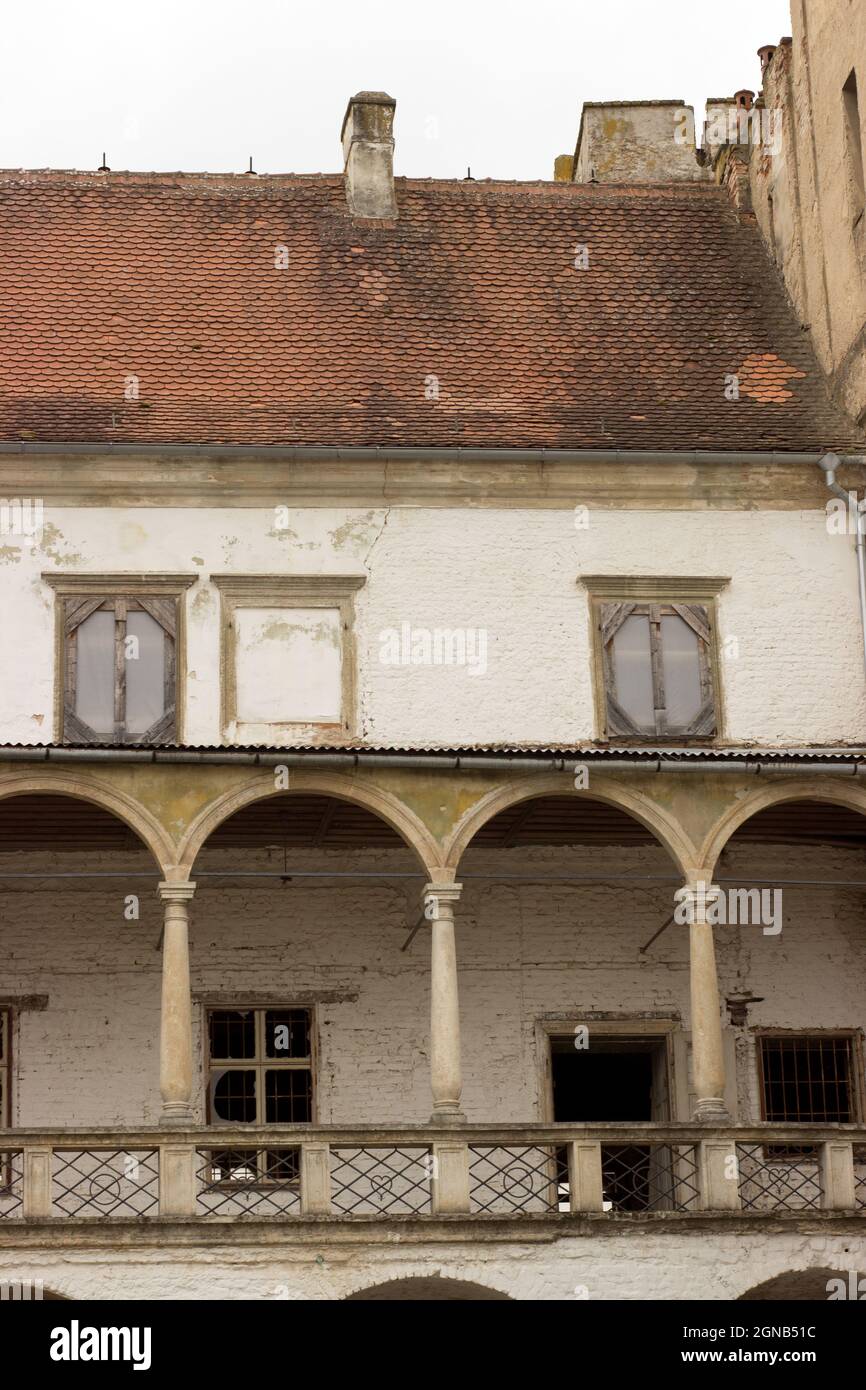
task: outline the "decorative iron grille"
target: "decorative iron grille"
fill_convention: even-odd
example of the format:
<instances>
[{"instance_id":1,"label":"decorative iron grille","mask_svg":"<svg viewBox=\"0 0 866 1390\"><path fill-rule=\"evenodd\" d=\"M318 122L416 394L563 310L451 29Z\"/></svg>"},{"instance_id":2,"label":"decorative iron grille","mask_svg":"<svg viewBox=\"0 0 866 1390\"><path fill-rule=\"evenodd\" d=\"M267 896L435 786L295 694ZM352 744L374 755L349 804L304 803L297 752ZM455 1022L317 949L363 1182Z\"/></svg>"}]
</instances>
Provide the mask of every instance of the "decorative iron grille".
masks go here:
<instances>
[{"instance_id":1,"label":"decorative iron grille","mask_svg":"<svg viewBox=\"0 0 866 1390\"><path fill-rule=\"evenodd\" d=\"M140 1217L159 1212L159 1163L157 1150L57 1150L53 1152L52 1197L53 1207L64 1215L77 1217L104 1218L118 1215Z\"/></svg>"},{"instance_id":2,"label":"decorative iron grille","mask_svg":"<svg viewBox=\"0 0 866 1390\"><path fill-rule=\"evenodd\" d=\"M768 1146L761 1144L738 1144L736 1148L738 1163L740 1196L743 1209L766 1211L796 1211L820 1209L823 1193L821 1176L814 1146Z\"/></svg>"},{"instance_id":3,"label":"decorative iron grille","mask_svg":"<svg viewBox=\"0 0 866 1390\"><path fill-rule=\"evenodd\" d=\"M529 1146L512 1148L499 1146L470 1146L469 1174L470 1210L499 1214L556 1212L561 1209L562 1172L554 1146Z\"/></svg>"},{"instance_id":4,"label":"decorative iron grille","mask_svg":"<svg viewBox=\"0 0 866 1390\"><path fill-rule=\"evenodd\" d=\"M699 1183L697 1157L694 1145L603 1145L601 1151L604 1209L616 1212L643 1212L686 1211L698 1209Z\"/></svg>"},{"instance_id":5,"label":"decorative iron grille","mask_svg":"<svg viewBox=\"0 0 866 1390\"><path fill-rule=\"evenodd\" d=\"M853 1151L855 1186L855 1208L866 1207L866 1148L855 1145Z\"/></svg>"},{"instance_id":6,"label":"decorative iron grille","mask_svg":"<svg viewBox=\"0 0 866 1390\"><path fill-rule=\"evenodd\" d=\"M354 1215L421 1215L430 1213L433 1164L430 1148L411 1148L383 1147L379 1148L335 1148L331 1151L332 1203L335 1212Z\"/></svg>"},{"instance_id":7,"label":"decorative iron grille","mask_svg":"<svg viewBox=\"0 0 866 1390\"><path fill-rule=\"evenodd\" d=\"M196 1202L209 1214L234 1215L271 1215L296 1216L300 1214L300 1147L267 1149L197 1150L198 1158L203 1161L197 1171L200 1184Z\"/></svg>"},{"instance_id":8,"label":"decorative iron grille","mask_svg":"<svg viewBox=\"0 0 866 1390\"><path fill-rule=\"evenodd\" d=\"M2 1150L0 1154L0 1219L21 1217L23 1209L23 1150Z\"/></svg>"}]
</instances>

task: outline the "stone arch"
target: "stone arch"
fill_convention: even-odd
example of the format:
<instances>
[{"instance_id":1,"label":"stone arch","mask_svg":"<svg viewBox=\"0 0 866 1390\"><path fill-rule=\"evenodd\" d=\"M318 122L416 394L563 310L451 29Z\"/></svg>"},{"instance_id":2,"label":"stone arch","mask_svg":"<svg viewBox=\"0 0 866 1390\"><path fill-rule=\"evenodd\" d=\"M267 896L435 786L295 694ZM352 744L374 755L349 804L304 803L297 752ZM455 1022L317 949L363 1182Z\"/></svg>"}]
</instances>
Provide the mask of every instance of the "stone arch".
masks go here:
<instances>
[{"instance_id":1,"label":"stone arch","mask_svg":"<svg viewBox=\"0 0 866 1390\"><path fill-rule=\"evenodd\" d=\"M696 862L704 865L710 876L715 869L719 856L737 829L759 812L777 804L794 801L816 801L839 805L866 815L866 787L855 785L848 786L835 778L792 778L783 782L776 782L756 790L729 807L716 822L708 834L700 850L700 855Z\"/></svg>"},{"instance_id":2,"label":"stone arch","mask_svg":"<svg viewBox=\"0 0 866 1390\"><path fill-rule=\"evenodd\" d=\"M827 1301L831 1291L840 1291L840 1285L830 1281L841 1281L841 1298L851 1297L851 1283L855 1285L854 1297L857 1297L856 1288L858 1275L851 1282L848 1272L827 1267L817 1267L798 1270L788 1270L754 1285L738 1296L738 1301Z\"/></svg>"},{"instance_id":3,"label":"stone arch","mask_svg":"<svg viewBox=\"0 0 866 1390\"><path fill-rule=\"evenodd\" d=\"M442 876L442 852L439 843L417 815L392 794L334 773L301 771L291 773L289 789L275 792L272 781L259 776L230 792L221 794L196 816L186 831L178 848L178 868L191 875L196 858L210 836L231 815L258 800L301 793L330 796L362 806L387 823L401 838L427 874Z\"/></svg>"},{"instance_id":4,"label":"stone arch","mask_svg":"<svg viewBox=\"0 0 866 1390\"><path fill-rule=\"evenodd\" d=\"M175 862L176 854L174 842L159 821L134 798L88 775L68 774L53 769L49 771L0 773L0 799L35 793L63 796L92 803L111 813L128 826L141 841L163 873Z\"/></svg>"},{"instance_id":5,"label":"stone arch","mask_svg":"<svg viewBox=\"0 0 866 1390\"><path fill-rule=\"evenodd\" d=\"M594 785L591 792L572 790L564 783L562 774L555 773L548 776L523 778L506 784L485 795L466 812L445 843L445 866L450 874L457 874L460 860L479 830L498 813L518 803L551 795L569 795L602 802L618 808L641 823L665 849L676 867L685 876L690 866L696 862L694 846L679 822L648 796L614 782L604 781L600 786Z\"/></svg>"},{"instance_id":6,"label":"stone arch","mask_svg":"<svg viewBox=\"0 0 866 1390\"><path fill-rule=\"evenodd\" d=\"M469 1280L444 1277L438 1272L432 1275L413 1275L395 1278L367 1286L347 1295L344 1301L513 1301L512 1296L492 1287Z\"/></svg>"}]
</instances>

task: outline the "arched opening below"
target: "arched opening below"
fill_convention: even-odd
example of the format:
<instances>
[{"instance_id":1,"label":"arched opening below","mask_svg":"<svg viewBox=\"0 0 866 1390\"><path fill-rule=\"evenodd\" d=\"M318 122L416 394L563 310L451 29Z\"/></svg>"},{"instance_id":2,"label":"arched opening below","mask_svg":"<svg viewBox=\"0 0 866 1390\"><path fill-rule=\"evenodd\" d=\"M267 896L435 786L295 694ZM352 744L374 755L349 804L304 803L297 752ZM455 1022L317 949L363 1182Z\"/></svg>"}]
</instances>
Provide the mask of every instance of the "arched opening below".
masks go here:
<instances>
[{"instance_id":1,"label":"arched opening below","mask_svg":"<svg viewBox=\"0 0 866 1390\"><path fill-rule=\"evenodd\" d=\"M345 1301L512 1301L509 1295L477 1283L436 1276L415 1276L390 1281L350 1294Z\"/></svg>"},{"instance_id":2,"label":"arched opening below","mask_svg":"<svg viewBox=\"0 0 866 1390\"><path fill-rule=\"evenodd\" d=\"M587 794L544 794L505 807L480 826L462 854L456 876L464 887L457 912L460 958L480 967L460 976L465 1055L484 1057L497 1086L467 1076L467 1108L485 1119L508 1122L507 1102L494 1112L497 1094L519 1093L522 1116L560 1123L644 1123L688 1118L688 1099L680 1079L685 1075L683 1022L689 1009L688 936L672 919L683 877L671 854L647 826L627 810ZM522 1036L529 1063L516 1081L514 1038Z\"/></svg>"},{"instance_id":3,"label":"arched opening below","mask_svg":"<svg viewBox=\"0 0 866 1390\"><path fill-rule=\"evenodd\" d=\"M837 1299L848 1297L851 1283L856 1281L857 1275L852 1282L847 1272L826 1268L819 1268L800 1271L788 1271L756 1285L741 1295L738 1301L828 1301L834 1293Z\"/></svg>"}]
</instances>

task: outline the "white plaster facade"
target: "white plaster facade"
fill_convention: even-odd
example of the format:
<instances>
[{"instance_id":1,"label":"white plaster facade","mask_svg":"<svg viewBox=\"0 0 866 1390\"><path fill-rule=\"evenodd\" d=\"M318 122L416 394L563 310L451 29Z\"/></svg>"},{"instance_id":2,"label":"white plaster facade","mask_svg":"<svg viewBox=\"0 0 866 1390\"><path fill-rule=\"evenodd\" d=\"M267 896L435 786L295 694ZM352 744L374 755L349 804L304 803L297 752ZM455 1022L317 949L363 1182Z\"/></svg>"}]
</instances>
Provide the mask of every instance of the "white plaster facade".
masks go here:
<instances>
[{"instance_id":1,"label":"white plaster facade","mask_svg":"<svg viewBox=\"0 0 866 1390\"><path fill-rule=\"evenodd\" d=\"M0 552L5 647L16 659L3 661L0 739L7 743L51 743L54 732L55 594L39 577L44 573L188 573L199 578L186 592L187 670L182 741L193 745L252 740L220 722L220 594L208 580L211 573L366 576L354 598L358 673L357 738L372 745L571 744L596 738L589 602L581 575L645 576L673 571L689 579L712 575L729 580L717 599L723 743L789 746L863 741L866 725L853 538L830 531L820 502L810 511L591 508L578 530L574 509L416 507L291 509L289 528L276 530L274 508L47 508L41 542L9 536ZM414 629L467 629L486 634L485 660L461 666L383 663L383 635L408 623ZM309 728L272 728L273 743L297 741ZM282 659L280 644L272 644L263 663Z\"/></svg>"}]
</instances>

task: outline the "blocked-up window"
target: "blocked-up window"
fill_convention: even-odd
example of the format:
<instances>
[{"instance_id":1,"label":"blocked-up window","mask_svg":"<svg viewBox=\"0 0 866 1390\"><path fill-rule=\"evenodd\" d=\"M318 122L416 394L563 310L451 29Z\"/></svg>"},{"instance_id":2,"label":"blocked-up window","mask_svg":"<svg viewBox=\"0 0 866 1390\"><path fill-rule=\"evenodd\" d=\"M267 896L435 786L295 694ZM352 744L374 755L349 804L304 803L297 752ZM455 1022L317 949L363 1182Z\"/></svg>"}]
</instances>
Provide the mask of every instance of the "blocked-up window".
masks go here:
<instances>
[{"instance_id":1,"label":"blocked-up window","mask_svg":"<svg viewBox=\"0 0 866 1390\"><path fill-rule=\"evenodd\" d=\"M339 725L342 718L342 642L340 608L249 608L236 609L237 717L242 724L296 722Z\"/></svg>"},{"instance_id":2,"label":"blocked-up window","mask_svg":"<svg viewBox=\"0 0 866 1390\"><path fill-rule=\"evenodd\" d=\"M258 1126L312 1122L313 1114L312 1012L303 1008L253 1008L213 1009L208 1014L209 1077L208 1114L210 1123Z\"/></svg>"},{"instance_id":3,"label":"blocked-up window","mask_svg":"<svg viewBox=\"0 0 866 1390\"><path fill-rule=\"evenodd\" d=\"M860 1109L856 1039L854 1033L832 1034L831 1033L764 1035L758 1038L762 1112L763 1120L775 1122L810 1122L816 1124L857 1123Z\"/></svg>"},{"instance_id":4,"label":"blocked-up window","mask_svg":"<svg viewBox=\"0 0 866 1390\"><path fill-rule=\"evenodd\" d=\"M172 598L135 595L68 597L64 599L64 661L63 735L65 742L162 743L172 740L176 733L176 668L177 602Z\"/></svg>"},{"instance_id":5,"label":"blocked-up window","mask_svg":"<svg viewBox=\"0 0 866 1390\"><path fill-rule=\"evenodd\" d=\"M717 715L712 668L710 611L706 606L692 603L648 603L624 601L600 604L598 614L603 659L606 726L607 735L627 735L635 737L712 736L717 732Z\"/></svg>"},{"instance_id":6,"label":"blocked-up window","mask_svg":"<svg viewBox=\"0 0 866 1390\"><path fill-rule=\"evenodd\" d=\"M356 659L354 625L354 595L364 585L365 576L337 575L211 575L221 595L222 732L234 741L283 740L301 736L312 741L329 742L351 736L356 725Z\"/></svg>"}]
</instances>

